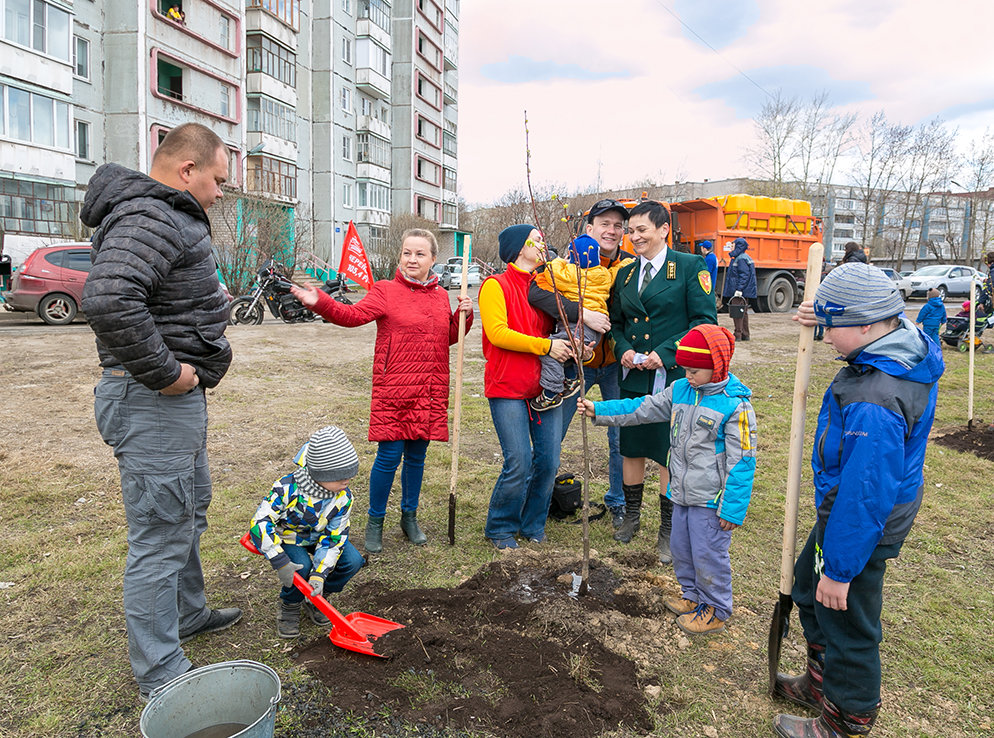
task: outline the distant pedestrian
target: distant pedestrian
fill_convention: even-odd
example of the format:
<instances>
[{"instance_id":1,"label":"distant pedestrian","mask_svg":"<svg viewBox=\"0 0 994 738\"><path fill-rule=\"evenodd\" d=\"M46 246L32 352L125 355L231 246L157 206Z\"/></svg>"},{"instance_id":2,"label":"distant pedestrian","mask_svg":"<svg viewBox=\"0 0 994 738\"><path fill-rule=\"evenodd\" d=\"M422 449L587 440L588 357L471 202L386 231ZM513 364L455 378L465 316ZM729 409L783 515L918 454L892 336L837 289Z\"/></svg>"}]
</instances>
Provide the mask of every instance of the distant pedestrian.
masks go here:
<instances>
[{"instance_id":1,"label":"distant pedestrian","mask_svg":"<svg viewBox=\"0 0 994 738\"><path fill-rule=\"evenodd\" d=\"M940 344L939 335L940 328L947 322L946 308L938 290L933 287L926 292L927 300L925 304L920 310L915 321L928 337L932 339L936 344Z\"/></svg>"},{"instance_id":2,"label":"distant pedestrian","mask_svg":"<svg viewBox=\"0 0 994 738\"><path fill-rule=\"evenodd\" d=\"M711 289L713 290L717 282L718 263L716 255L714 253L714 244L709 240L704 240L699 245L701 253L705 260L705 263L711 278Z\"/></svg>"},{"instance_id":3,"label":"distant pedestrian","mask_svg":"<svg viewBox=\"0 0 994 738\"><path fill-rule=\"evenodd\" d=\"M735 238L730 254L731 262L727 268L722 292L723 302L727 304L734 323L734 336L737 341L750 341L750 333L748 315L749 303L757 298L757 282L755 264L747 252L749 245L745 238Z\"/></svg>"},{"instance_id":4,"label":"distant pedestrian","mask_svg":"<svg viewBox=\"0 0 994 738\"><path fill-rule=\"evenodd\" d=\"M855 262L868 263L868 260L864 250L856 243L851 241L845 244L844 249L844 254L841 263L850 263Z\"/></svg>"}]
</instances>

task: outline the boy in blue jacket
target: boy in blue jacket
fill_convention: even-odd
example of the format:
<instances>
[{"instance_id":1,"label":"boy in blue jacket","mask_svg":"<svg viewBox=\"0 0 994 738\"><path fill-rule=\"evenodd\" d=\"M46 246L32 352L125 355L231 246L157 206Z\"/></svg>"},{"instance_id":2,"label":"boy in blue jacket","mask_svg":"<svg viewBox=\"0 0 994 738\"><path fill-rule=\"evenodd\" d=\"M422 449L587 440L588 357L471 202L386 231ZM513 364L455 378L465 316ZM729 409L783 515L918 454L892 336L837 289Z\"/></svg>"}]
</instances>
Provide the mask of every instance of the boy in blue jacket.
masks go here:
<instances>
[{"instance_id":1,"label":"boy in blue jacket","mask_svg":"<svg viewBox=\"0 0 994 738\"><path fill-rule=\"evenodd\" d=\"M941 346L939 336L940 327L947 322L946 308L937 289L931 288L926 292L927 300L925 304L920 310L915 321L928 337Z\"/></svg>"},{"instance_id":2,"label":"boy in blue jacket","mask_svg":"<svg viewBox=\"0 0 994 738\"><path fill-rule=\"evenodd\" d=\"M807 673L797 677L778 675L774 689L781 697L820 712L814 720L779 714L773 723L777 735L787 738L832 738L868 735L880 708L880 645L883 580L887 560L896 557L920 507L924 490L923 467L926 443L934 418L938 380L944 369L940 348L901 314L905 304L893 282L880 269L856 261L836 267L819 287L813 303L803 303L795 318L804 325L825 324L825 339L846 361L825 393L819 415L812 459L817 520L795 564L792 594L807 643Z\"/></svg>"},{"instance_id":3,"label":"boy in blue jacket","mask_svg":"<svg viewBox=\"0 0 994 738\"><path fill-rule=\"evenodd\" d=\"M341 428L327 426L315 432L294 458L298 468L278 480L259 506L252 520L250 534L252 541L276 571L282 585L277 622L277 635L282 638L294 638L300 635L299 622L302 603L314 624L327 628L331 623L293 584L295 571L308 580L313 595L339 592L366 562L348 538L353 497L347 483L358 473L358 455Z\"/></svg>"},{"instance_id":4,"label":"boy in blue jacket","mask_svg":"<svg viewBox=\"0 0 994 738\"><path fill-rule=\"evenodd\" d=\"M670 545L674 571L683 593L667 601L665 607L678 616L676 622L683 631L694 635L721 632L732 611L732 584L729 551L732 531L743 523L752 492L755 469L756 423L750 400L751 391L727 370L734 350L734 338L726 328L705 323L692 328L677 344L676 362L687 374L655 395L593 403L580 396L577 409L594 419L594 425L635 425L669 421L671 446L668 461L670 479L666 493L673 505Z\"/></svg>"}]
</instances>

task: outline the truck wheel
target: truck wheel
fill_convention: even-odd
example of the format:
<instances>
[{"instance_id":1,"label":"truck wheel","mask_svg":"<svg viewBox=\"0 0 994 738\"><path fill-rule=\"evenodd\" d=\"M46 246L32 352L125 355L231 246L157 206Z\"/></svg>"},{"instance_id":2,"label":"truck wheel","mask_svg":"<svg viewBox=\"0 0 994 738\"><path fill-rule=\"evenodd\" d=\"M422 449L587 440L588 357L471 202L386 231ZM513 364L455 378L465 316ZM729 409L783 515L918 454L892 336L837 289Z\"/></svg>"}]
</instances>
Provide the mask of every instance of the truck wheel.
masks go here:
<instances>
[{"instance_id":1,"label":"truck wheel","mask_svg":"<svg viewBox=\"0 0 994 738\"><path fill-rule=\"evenodd\" d=\"M776 278L769 286L768 292L766 296L760 298L760 307L765 312L769 312L782 313L787 312L793 307L795 296L795 292L794 287L789 280L782 278Z\"/></svg>"}]
</instances>

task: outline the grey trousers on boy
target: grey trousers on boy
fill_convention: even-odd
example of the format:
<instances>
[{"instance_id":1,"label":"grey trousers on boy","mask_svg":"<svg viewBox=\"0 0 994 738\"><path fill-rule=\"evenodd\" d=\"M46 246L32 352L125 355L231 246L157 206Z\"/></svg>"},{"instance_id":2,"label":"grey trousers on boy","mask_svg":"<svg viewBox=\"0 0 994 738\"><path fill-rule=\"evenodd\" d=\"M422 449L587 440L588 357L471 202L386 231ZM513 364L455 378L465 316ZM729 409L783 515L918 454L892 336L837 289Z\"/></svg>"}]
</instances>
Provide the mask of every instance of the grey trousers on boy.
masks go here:
<instances>
[{"instance_id":1,"label":"grey trousers on boy","mask_svg":"<svg viewBox=\"0 0 994 738\"><path fill-rule=\"evenodd\" d=\"M212 492L206 449L207 402L200 386L183 395L167 396L147 388L120 369L105 369L95 391L95 418L103 440L112 447L120 469L122 494L128 527L128 549L124 574L124 607L132 669L142 691L150 691L192 668L180 645L180 632L189 633L204 625L211 614L206 605L199 547L200 537L207 528L206 514Z\"/></svg>"}]
</instances>

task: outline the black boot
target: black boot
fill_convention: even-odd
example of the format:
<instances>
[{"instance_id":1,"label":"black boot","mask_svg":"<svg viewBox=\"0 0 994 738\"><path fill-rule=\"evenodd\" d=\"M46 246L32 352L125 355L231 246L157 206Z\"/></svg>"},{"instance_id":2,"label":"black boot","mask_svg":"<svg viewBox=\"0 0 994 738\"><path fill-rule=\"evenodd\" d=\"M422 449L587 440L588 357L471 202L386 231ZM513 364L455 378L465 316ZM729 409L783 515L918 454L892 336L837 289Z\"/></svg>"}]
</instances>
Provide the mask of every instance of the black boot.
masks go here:
<instances>
[{"instance_id":1,"label":"black boot","mask_svg":"<svg viewBox=\"0 0 994 738\"><path fill-rule=\"evenodd\" d=\"M644 484L623 485L623 491L625 499L625 513L622 525L614 534L614 540L624 543L629 543L640 528L641 509Z\"/></svg>"},{"instance_id":2,"label":"black boot","mask_svg":"<svg viewBox=\"0 0 994 738\"><path fill-rule=\"evenodd\" d=\"M778 673L775 681L774 690L775 695L794 703L808 707L818 712L822 711L822 684L824 665L824 647L808 642L807 647L807 672L799 676L794 676Z\"/></svg>"},{"instance_id":3,"label":"black boot","mask_svg":"<svg viewBox=\"0 0 994 738\"><path fill-rule=\"evenodd\" d=\"M657 540L658 557L661 564L672 564L672 559L670 548L670 539L672 528L672 516L673 504L664 494L660 494L660 502L661 520L658 533Z\"/></svg>"},{"instance_id":4,"label":"black boot","mask_svg":"<svg viewBox=\"0 0 994 738\"><path fill-rule=\"evenodd\" d=\"M782 738L855 738L869 734L878 715L880 704L868 712L860 713L850 713L839 709L829 700L823 697L822 716L812 719L805 719L790 715L777 715L774 721L775 733Z\"/></svg>"},{"instance_id":5,"label":"black boot","mask_svg":"<svg viewBox=\"0 0 994 738\"><path fill-rule=\"evenodd\" d=\"M380 553L382 550L382 536L384 517L375 517L370 515L367 519L367 523L365 531L364 546L365 550L370 553Z\"/></svg>"}]
</instances>

